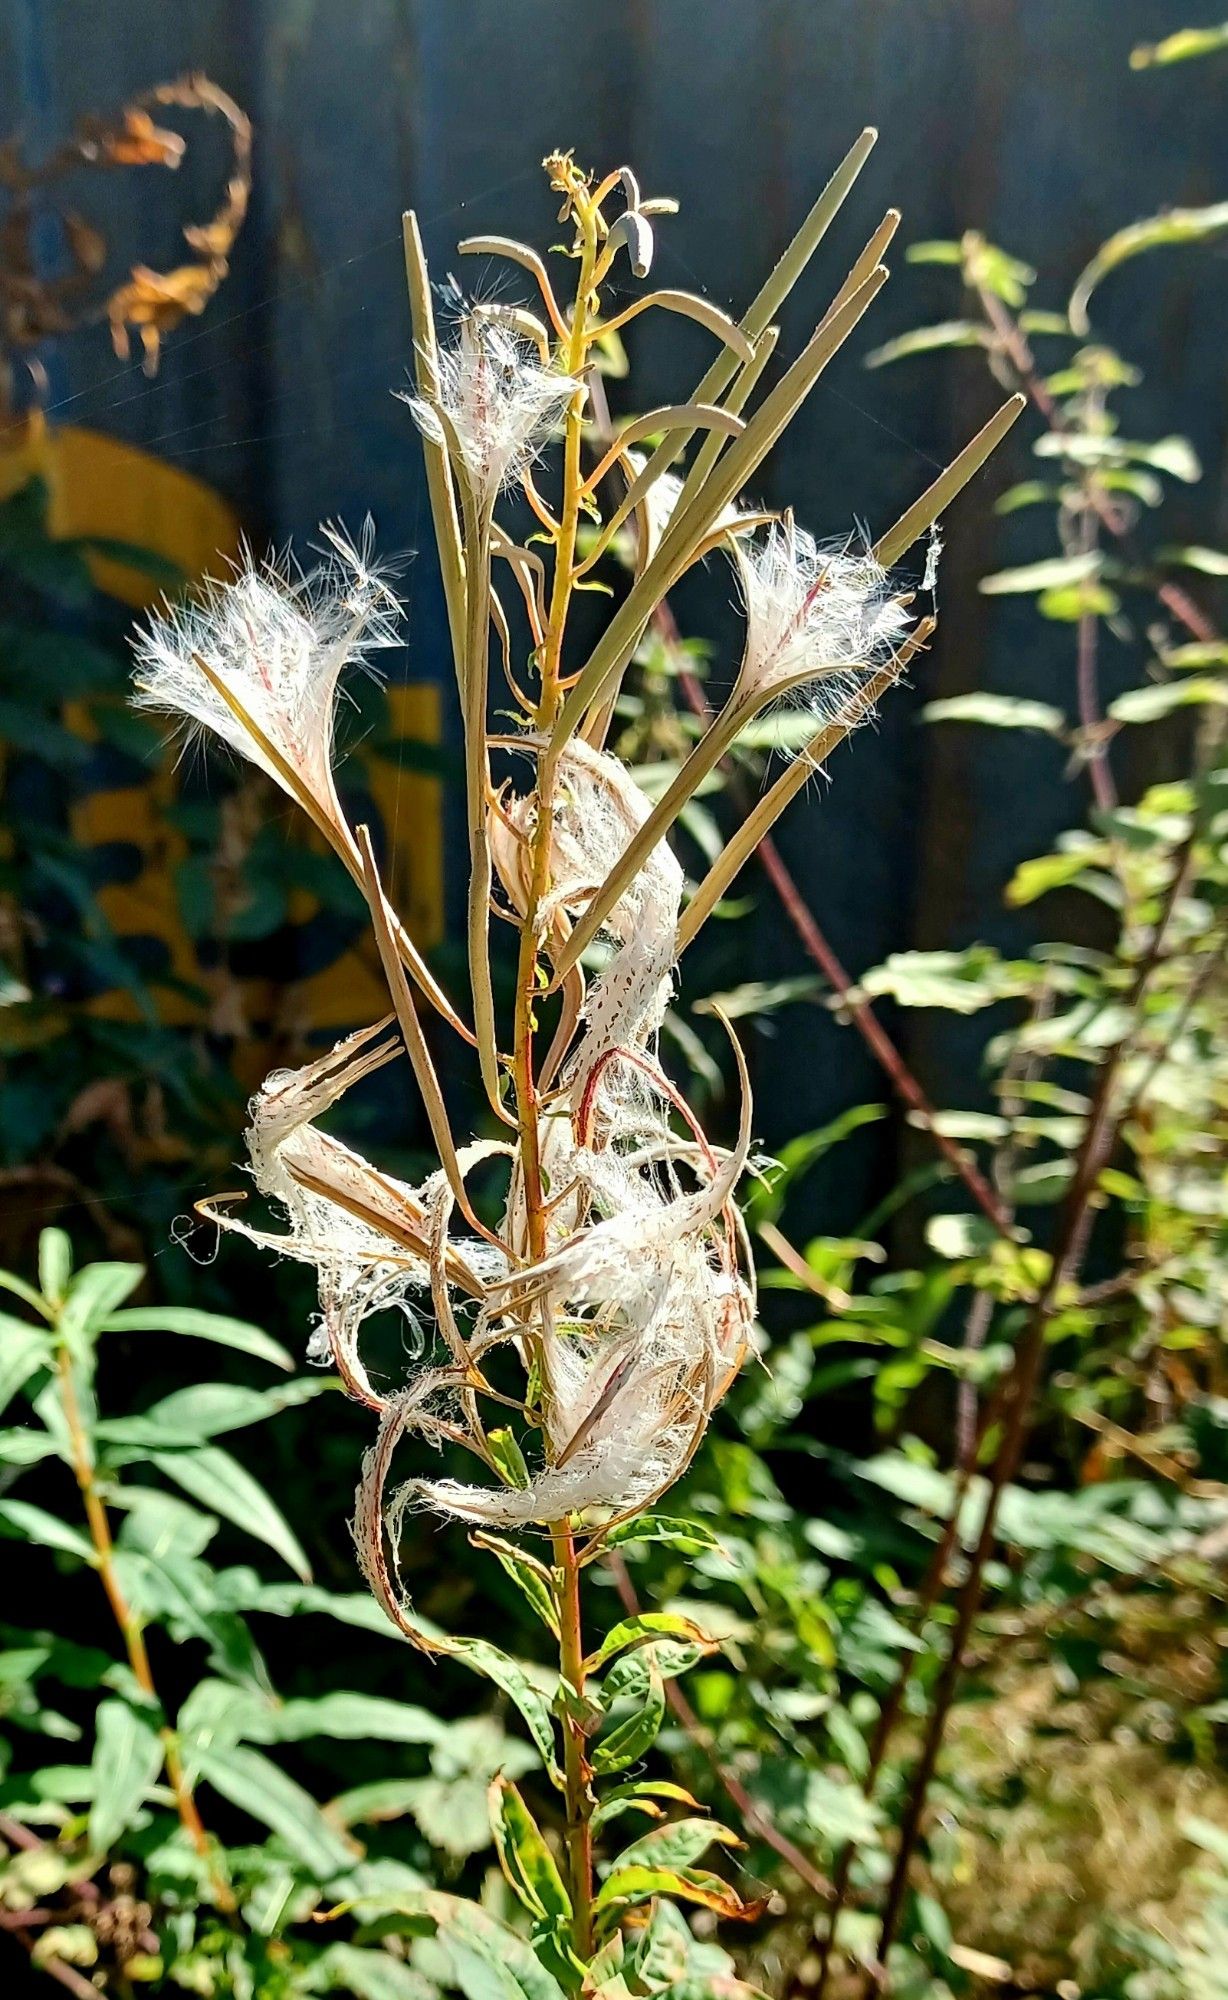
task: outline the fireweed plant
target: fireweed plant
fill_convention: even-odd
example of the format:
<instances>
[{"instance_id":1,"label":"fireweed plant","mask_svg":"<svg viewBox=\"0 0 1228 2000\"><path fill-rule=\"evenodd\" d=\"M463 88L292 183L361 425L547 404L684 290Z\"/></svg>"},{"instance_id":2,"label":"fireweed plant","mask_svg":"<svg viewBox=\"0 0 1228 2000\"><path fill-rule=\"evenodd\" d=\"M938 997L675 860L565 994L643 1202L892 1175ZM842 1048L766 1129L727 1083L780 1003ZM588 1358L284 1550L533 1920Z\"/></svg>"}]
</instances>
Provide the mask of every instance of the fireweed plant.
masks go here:
<instances>
[{"instance_id":1,"label":"fireweed plant","mask_svg":"<svg viewBox=\"0 0 1228 2000\"><path fill-rule=\"evenodd\" d=\"M308 1348L378 1420L358 1491L354 1530L360 1564L387 1617L414 1646L451 1652L498 1684L519 1708L564 1807L566 1875L514 1785L499 1779L492 1794L496 1844L511 1887L529 1914L542 1977L571 1988L620 1978L625 1913L663 1894L736 1916L757 1908L696 1862L733 1835L706 1819L665 1817L686 1795L666 1784L616 1782L651 1746L664 1716L664 1684L711 1648L689 1620L661 1612L623 1619L596 1642L582 1631L581 1572L635 1538L693 1540L696 1530L649 1513L690 1462L711 1415L754 1345L755 1274L735 1195L747 1166L753 1120L745 1066L733 1041L742 1102L735 1144L718 1147L660 1065L656 1044L679 959L777 814L903 674L933 629L894 568L987 457L1020 410L1012 398L896 525L872 545L821 546L788 515L766 515L743 498L761 463L880 290L895 212L875 231L796 361L758 398L779 311L845 199L875 139L866 131L851 150L739 324L690 293L651 289L614 308L605 291L651 272L654 222L674 204L645 199L627 167L595 180L563 153L544 162L571 240L561 255L574 280L563 295L537 252L505 238L471 239L460 251L507 259L532 281L532 305L473 304L441 345L415 218L404 224L417 379L408 403L422 439L463 722L469 873L467 1006L445 994L387 901L367 828L347 825L333 778L333 715L342 670L370 665L395 636L399 605L369 550L330 530L326 560L307 576L256 565L150 626L139 645L138 701L213 733L276 780L325 836L367 899L392 1011L303 1069L273 1073L253 1102L248 1147L256 1187L287 1219L276 1235L213 1203L216 1223L317 1268L320 1313ZM745 610L745 648L728 699L655 805L605 746L621 682L653 613L682 574L712 555L731 563ZM491 1644L425 1632L401 1589L395 1550L407 1507L458 1518L513 1577L558 1645L554 1695ZM667 837L688 802L747 724L787 699L813 711L813 736L690 894ZM698 320L718 352L691 400L637 416L610 435L593 414L592 374L613 335L650 309ZM419 1187L395 1181L316 1123L354 1084L404 1052L414 1069L440 1165ZM496 1135L462 1143L453 1135L422 1022L426 1008L473 1048ZM631 581L587 659L575 660L568 619L615 536L630 525L639 551ZM430 1324L406 1382L385 1393L363 1363L365 1323L398 1304ZM499 1019L490 974L494 927L518 939L512 1018ZM630 1810L658 1822L595 1876L595 1840ZM473 1478L426 1477L423 1446L469 1454ZM501 1173L499 1226L486 1224L470 1181ZM502 669L514 717L492 730L491 654ZM513 493L527 503L537 530L522 543L502 512ZM390 1489L393 1456L409 1440L418 1448L414 1475ZM513 602L528 628L528 669L514 666Z\"/></svg>"}]
</instances>

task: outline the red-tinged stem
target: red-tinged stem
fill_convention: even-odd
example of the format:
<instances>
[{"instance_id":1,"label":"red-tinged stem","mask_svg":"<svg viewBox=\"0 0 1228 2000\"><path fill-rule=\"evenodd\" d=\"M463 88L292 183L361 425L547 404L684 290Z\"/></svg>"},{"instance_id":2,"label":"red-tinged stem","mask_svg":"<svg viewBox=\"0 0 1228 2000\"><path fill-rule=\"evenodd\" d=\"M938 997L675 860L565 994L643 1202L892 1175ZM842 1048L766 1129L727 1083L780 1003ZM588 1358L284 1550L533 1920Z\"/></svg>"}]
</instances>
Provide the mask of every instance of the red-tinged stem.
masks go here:
<instances>
[{"instance_id":1,"label":"red-tinged stem","mask_svg":"<svg viewBox=\"0 0 1228 2000\"><path fill-rule=\"evenodd\" d=\"M978 301L1018 384L1041 415L1052 434L1063 437L1067 432L1058 404L1040 376L1029 343L1005 305L993 295L977 287ZM1182 586L1170 580L1155 585L1156 597L1197 642L1217 643L1220 631ZM1090 505L1106 530L1118 541L1128 536L1128 521L1103 493L1093 491L1089 496Z\"/></svg>"},{"instance_id":2,"label":"red-tinged stem","mask_svg":"<svg viewBox=\"0 0 1228 2000\"><path fill-rule=\"evenodd\" d=\"M665 1688L668 1703L684 1730L707 1761L723 1789L740 1812L744 1825L783 1859L818 1898L829 1899L833 1893L833 1885L790 1838L782 1833L735 1773L719 1757L711 1734L705 1729L677 1682L671 1679ZM622 1555L612 1550L606 1556L621 1601L631 1617L639 1614L642 1607Z\"/></svg>"},{"instance_id":3,"label":"red-tinged stem","mask_svg":"<svg viewBox=\"0 0 1228 2000\"><path fill-rule=\"evenodd\" d=\"M566 1712L563 1719L564 1745L564 1773L567 1819L566 1833L573 1911L573 1943L577 1956L586 1963L591 1958L593 1943L593 1852L590 1777L585 1734L578 1716ZM556 1600L560 1630L560 1664L562 1675L578 1698L583 1696L585 1681L578 1566L573 1535L568 1527L552 1530L554 1561L557 1580Z\"/></svg>"},{"instance_id":4,"label":"red-tinged stem","mask_svg":"<svg viewBox=\"0 0 1228 2000\"><path fill-rule=\"evenodd\" d=\"M982 1598L985 1570L994 1546L1001 1497L1017 1473L1028 1433L1031 1411L1042 1368L1048 1330L1083 1266L1094 1213L1093 1196L1121 1128L1123 1112L1112 1102L1123 1064L1135 1046L1147 985L1160 959L1172 916L1186 884L1192 862L1193 834L1177 852L1165 901L1126 1001L1130 1025L1101 1066L1069 1187L1058 1220L1049 1277L1035 1306L1003 1388L1000 1447L988 1472L985 1507L977 1544L956 1603L954 1626L928 1715L925 1733L902 1818L896 1858L885 1901L875 1961L868 1970L864 2000L883 2000L889 1989L888 1956L897 1931L930 1788L963 1667L967 1641Z\"/></svg>"},{"instance_id":5,"label":"red-tinged stem","mask_svg":"<svg viewBox=\"0 0 1228 2000\"><path fill-rule=\"evenodd\" d=\"M812 913L771 835L765 835L755 851L804 950L839 996L845 1012L888 1077L896 1093L907 1106L990 1222L1004 1235L1010 1234L1011 1223L1006 1209L972 1159L938 1128L936 1109L869 1004L854 995L853 982ZM690 708L702 720L711 715L701 686L690 672L683 670L679 680ZM658 631L668 645L677 646L680 636L668 604L663 602L653 615Z\"/></svg>"}]
</instances>

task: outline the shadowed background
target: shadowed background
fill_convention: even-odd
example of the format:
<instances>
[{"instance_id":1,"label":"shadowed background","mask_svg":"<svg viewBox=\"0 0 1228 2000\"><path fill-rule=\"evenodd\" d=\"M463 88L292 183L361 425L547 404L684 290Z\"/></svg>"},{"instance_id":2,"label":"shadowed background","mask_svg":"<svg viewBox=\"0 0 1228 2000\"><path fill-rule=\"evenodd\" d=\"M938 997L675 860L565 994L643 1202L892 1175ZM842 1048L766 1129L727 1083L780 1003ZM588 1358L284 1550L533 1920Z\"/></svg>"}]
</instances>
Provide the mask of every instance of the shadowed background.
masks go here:
<instances>
[{"instance_id":1,"label":"shadowed background","mask_svg":"<svg viewBox=\"0 0 1228 2000\"><path fill-rule=\"evenodd\" d=\"M1216 87L1181 70L1132 75L1129 49L1211 11L1148 0L858 0L637 0L601 7L564 0L245 0L82 7L73 0L10 0L0 15L0 132L19 127L35 153L78 117L188 68L203 67L249 111L256 128L253 208L220 298L170 340L155 381L115 361L102 334L48 357L53 415L123 437L210 482L235 504L255 543L308 537L321 517L374 515L382 549L409 550L407 677L447 681L443 622L412 422L392 397L410 358L398 217L416 207L434 273L491 279L453 254L458 235L503 232L548 245L555 222L537 162L559 144L598 166L632 162L647 192L677 195L682 213L660 227L657 276L740 312L862 124L877 124L881 141L835 231L785 314L782 352L793 353L888 203L904 209L888 290L765 468L758 494L768 505L790 503L820 537L885 527L991 410L994 396L979 357L954 352L867 374L863 356L894 333L957 313L953 274L905 264L907 243L975 228L1037 266L1036 304L1061 306L1076 273L1106 235L1144 212L1216 198L1228 163ZM978 598L979 574L1050 552L1048 520L995 520L991 499L1028 469L1028 422L947 522L938 643L906 689L783 824L780 843L833 945L855 973L895 949L1027 942L1027 921L1002 911L1001 888L1013 865L1070 822L1058 746L1042 739L919 725L923 700L983 685L1070 704L1074 634L1038 622L1029 601ZM1128 266L1098 296L1098 331L1147 371L1133 405L1139 432L1189 434L1222 501L1225 401L1221 252ZM883 1088L858 1040L816 1007L792 1008L754 1042L760 1132L768 1146ZM203 141L179 176L106 177L91 188L91 209L121 263L140 215L139 254L173 254L180 219L209 210L219 158ZM700 988L803 971L803 956L763 881L747 877L758 899L753 961L715 935ZM701 334L640 323L627 333L640 406L687 392L706 356ZM946 1013L892 1023L937 1102L975 1102L958 1020ZM843 1154L839 1185L814 1188L845 1224L898 1153L901 1133L880 1125ZM725 573L710 572L704 604L682 592L680 621L717 639L717 674L733 665L738 632ZM1105 651L1105 698L1133 673L1125 645ZM450 822L449 906L464 892L459 825ZM1188 501L1205 525L1206 488Z\"/></svg>"}]
</instances>

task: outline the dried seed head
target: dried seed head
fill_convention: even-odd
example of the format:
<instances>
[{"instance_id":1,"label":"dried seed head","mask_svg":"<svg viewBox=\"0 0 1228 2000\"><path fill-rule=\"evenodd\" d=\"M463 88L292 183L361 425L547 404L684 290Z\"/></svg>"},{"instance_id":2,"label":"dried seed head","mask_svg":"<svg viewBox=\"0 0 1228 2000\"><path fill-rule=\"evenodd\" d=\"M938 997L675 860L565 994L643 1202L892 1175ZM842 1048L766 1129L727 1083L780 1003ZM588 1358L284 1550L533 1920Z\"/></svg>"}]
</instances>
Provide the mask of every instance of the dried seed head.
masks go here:
<instances>
[{"instance_id":1,"label":"dried seed head","mask_svg":"<svg viewBox=\"0 0 1228 2000\"><path fill-rule=\"evenodd\" d=\"M575 378L544 368L533 344L505 322L474 310L462 317L457 344L438 353L439 396L436 404L414 394L402 394L424 436L447 449L458 463L479 511L492 505L499 492L523 473L539 453L578 387Z\"/></svg>"},{"instance_id":2,"label":"dried seed head","mask_svg":"<svg viewBox=\"0 0 1228 2000\"><path fill-rule=\"evenodd\" d=\"M908 618L892 589L889 574L871 553L824 549L789 516L771 526L763 540L734 546L747 619L746 644L735 693L737 697L760 697L774 688L796 688L802 678L815 682L834 682L838 702L877 665L888 656L907 629Z\"/></svg>"},{"instance_id":3,"label":"dried seed head","mask_svg":"<svg viewBox=\"0 0 1228 2000\"><path fill-rule=\"evenodd\" d=\"M357 545L334 525L323 528L327 546L323 560L311 571L296 573L288 563L241 561L230 581L210 582L200 601L174 606L154 618L138 638L134 698L137 706L178 716L192 735L210 731L288 790L299 785L335 824L341 822L333 778L334 719L340 674L348 665L374 671L370 654L398 644L399 603L371 559L371 523Z\"/></svg>"}]
</instances>

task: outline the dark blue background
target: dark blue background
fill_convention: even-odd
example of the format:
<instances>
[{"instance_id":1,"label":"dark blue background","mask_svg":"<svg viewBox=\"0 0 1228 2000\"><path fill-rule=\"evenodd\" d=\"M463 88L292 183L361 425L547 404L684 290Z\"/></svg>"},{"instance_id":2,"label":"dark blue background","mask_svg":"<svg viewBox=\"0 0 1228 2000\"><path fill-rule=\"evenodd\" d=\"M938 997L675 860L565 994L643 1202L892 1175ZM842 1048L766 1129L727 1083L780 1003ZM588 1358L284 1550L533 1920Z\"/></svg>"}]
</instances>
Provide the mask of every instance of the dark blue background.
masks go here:
<instances>
[{"instance_id":1,"label":"dark blue background","mask_svg":"<svg viewBox=\"0 0 1228 2000\"><path fill-rule=\"evenodd\" d=\"M1224 61L1132 74L1130 48L1223 9L1148 0L552 0L10 0L0 11L0 131L20 124L35 144L162 77L199 65L239 98L257 125L255 204L227 285L204 319L173 336L156 382L118 366L101 334L54 360L61 417L116 432L196 472L236 500L256 537L308 536L321 516L375 514L385 548L427 548L419 466L408 414L391 399L409 353L398 216L415 205L437 275L455 266L455 238L479 229L551 243L555 220L536 163L557 144L595 165L633 162L647 191L678 195L682 214L661 227L660 279L701 289L735 310L747 300L862 123L877 123L882 139L837 230L786 315L785 346L797 343L888 203L904 208L893 283L765 470L763 499L786 502L821 536L886 525L993 406L995 393L976 357L954 353L867 375L860 358L892 333L958 312L951 273L904 265L903 244L976 226L1038 267L1037 303L1058 305L1096 244L1137 215L1228 194ZM1074 636L1039 623L1026 600L978 599L977 574L1049 551L1044 514L996 521L991 497L1029 467L1024 425L1006 454L948 521L940 637L920 675L787 821L782 843L833 942L855 971L894 949L1027 940L1027 924L1000 909L1005 876L1082 809L1062 791L1062 752L1044 740L917 725L923 699L984 685L1070 704ZM1208 469L1206 487L1179 495L1165 538L1212 537L1223 508L1226 307L1223 254L1176 252L1141 260L1112 278L1098 298L1099 331L1146 368L1127 420L1135 435L1188 432ZM856 1038L811 1009L791 1009L756 1050L762 1134L769 1144L882 1087ZM116 176L88 191L119 260L174 261L178 220L210 212L220 155L202 143L181 176ZM912 1016L894 1023L939 1101L974 1102L973 1035L947 1017ZM641 405L687 391L706 353L704 339L643 327L631 343ZM412 565L409 673L443 674L441 610L429 551ZM802 970L798 946L764 889L751 964L745 940L714 980ZM734 646L724 578L707 609L679 608ZM1110 641L1104 658L1108 689L1137 676L1143 654ZM878 1127L868 1149L896 1144Z\"/></svg>"}]
</instances>

